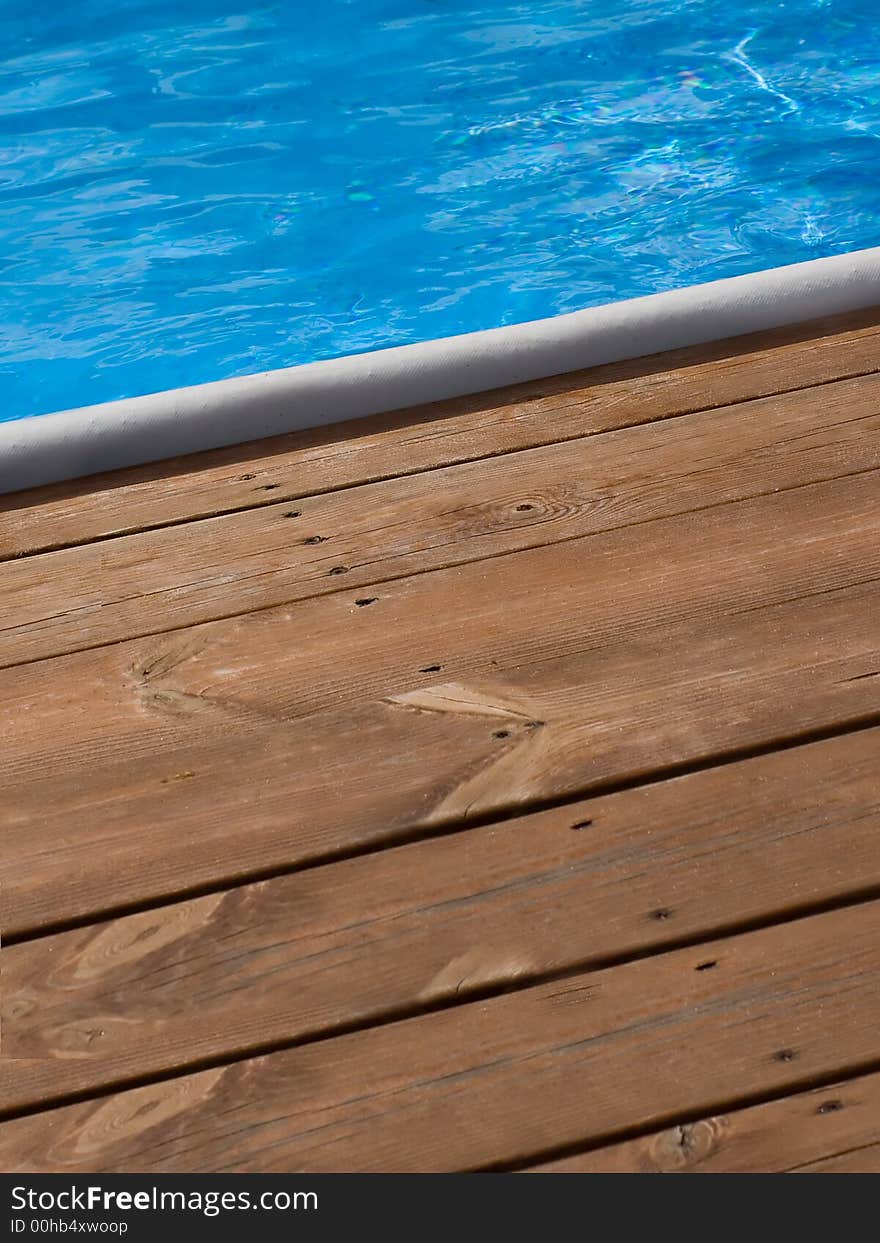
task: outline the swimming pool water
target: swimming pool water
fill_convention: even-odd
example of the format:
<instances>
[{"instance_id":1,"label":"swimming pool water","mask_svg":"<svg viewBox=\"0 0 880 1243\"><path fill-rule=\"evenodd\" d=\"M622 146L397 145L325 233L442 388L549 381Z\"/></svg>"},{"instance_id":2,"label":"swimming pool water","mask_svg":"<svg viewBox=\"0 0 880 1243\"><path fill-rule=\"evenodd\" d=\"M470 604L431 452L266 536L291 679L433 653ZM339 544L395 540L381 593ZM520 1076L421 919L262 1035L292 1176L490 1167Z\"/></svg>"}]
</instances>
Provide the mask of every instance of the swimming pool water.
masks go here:
<instances>
[{"instance_id":1,"label":"swimming pool water","mask_svg":"<svg viewBox=\"0 0 880 1243\"><path fill-rule=\"evenodd\" d=\"M363 0L259 2L248 0L0 0L4 56L0 68L0 420L552 315L593 305L880 243L880 27L875 0Z\"/></svg>"}]
</instances>

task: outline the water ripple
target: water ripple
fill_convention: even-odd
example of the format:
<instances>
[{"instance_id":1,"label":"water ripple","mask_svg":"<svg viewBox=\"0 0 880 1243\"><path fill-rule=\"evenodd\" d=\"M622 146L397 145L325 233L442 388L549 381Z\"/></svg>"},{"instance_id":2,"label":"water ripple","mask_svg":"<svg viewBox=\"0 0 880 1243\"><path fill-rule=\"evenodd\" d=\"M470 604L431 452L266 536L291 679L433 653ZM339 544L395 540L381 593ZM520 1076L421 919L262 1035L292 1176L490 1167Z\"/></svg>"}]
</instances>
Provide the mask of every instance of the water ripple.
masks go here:
<instances>
[{"instance_id":1,"label":"water ripple","mask_svg":"<svg viewBox=\"0 0 880 1243\"><path fill-rule=\"evenodd\" d=\"M296 0L81 0L73 7L42 0L3 0L0 102L0 419L540 317L770 266L880 243L880 42L874 0L617 0L443 0L341 0L320 7Z\"/></svg>"}]
</instances>

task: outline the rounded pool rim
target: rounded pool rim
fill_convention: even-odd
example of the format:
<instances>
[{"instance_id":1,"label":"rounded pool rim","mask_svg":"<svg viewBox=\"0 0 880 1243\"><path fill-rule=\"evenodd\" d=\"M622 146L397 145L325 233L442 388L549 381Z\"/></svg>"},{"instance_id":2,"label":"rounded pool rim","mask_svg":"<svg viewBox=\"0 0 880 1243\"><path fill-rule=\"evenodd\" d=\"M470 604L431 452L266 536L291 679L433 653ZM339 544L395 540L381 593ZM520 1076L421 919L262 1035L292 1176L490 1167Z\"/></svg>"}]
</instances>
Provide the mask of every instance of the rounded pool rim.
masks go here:
<instances>
[{"instance_id":1,"label":"rounded pool rim","mask_svg":"<svg viewBox=\"0 0 880 1243\"><path fill-rule=\"evenodd\" d=\"M216 448L225 447L498 388L871 307L880 304L880 246L608 304L550 318L328 360L0 423L0 494Z\"/></svg>"}]
</instances>

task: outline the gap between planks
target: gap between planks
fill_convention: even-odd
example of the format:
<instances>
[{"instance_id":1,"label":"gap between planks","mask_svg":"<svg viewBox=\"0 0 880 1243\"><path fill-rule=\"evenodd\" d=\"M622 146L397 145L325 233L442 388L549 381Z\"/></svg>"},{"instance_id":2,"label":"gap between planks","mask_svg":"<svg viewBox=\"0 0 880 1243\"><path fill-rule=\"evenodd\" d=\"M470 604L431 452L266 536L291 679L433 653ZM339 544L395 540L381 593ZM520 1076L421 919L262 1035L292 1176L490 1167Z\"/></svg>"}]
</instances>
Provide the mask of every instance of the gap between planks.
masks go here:
<instances>
[{"instance_id":1,"label":"gap between planks","mask_svg":"<svg viewBox=\"0 0 880 1243\"><path fill-rule=\"evenodd\" d=\"M593 969L879 896L880 860L874 844L880 823L879 729L798 748L614 795L256 884L6 948L4 955L4 1057L0 1061L0 1098L4 1112L45 1108L49 1103L317 1039L554 976Z\"/></svg>"},{"instance_id":2,"label":"gap between planks","mask_svg":"<svg viewBox=\"0 0 880 1243\"><path fill-rule=\"evenodd\" d=\"M526 1173L730 1173L843 1172L880 1173L880 1073L845 1080L723 1114L684 1121L662 1131L645 1134L626 1141L529 1167Z\"/></svg>"},{"instance_id":3,"label":"gap between planks","mask_svg":"<svg viewBox=\"0 0 880 1243\"><path fill-rule=\"evenodd\" d=\"M330 1172L439 1172L526 1164L531 1154L617 1138L634 1127L658 1129L682 1118L716 1114L736 1106L876 1069L875 1033L880 1023L880 905L870 903L782 925L390 1024L7 1122L0 1130L0 1161L9 1172L164 1172Z\"/></svg>"},{"instance_id":4,"label":"gap between planks","mask_svg":"<svg viewBox=\"0 0 880 1243\"><path fill-rule=\"evenodd\" d=\"M14 557L244 509L278 499L291 500L337 488L388 478L640 423L646 418L665 418L877 371L880 307L865 311L537 381L410 410L134 468L0 499L0 557Z\"/></svg>"},{"instance_id":5,"label":"gap between planks","mask_svg":"<svg viewBox=\"0 0 880 1243\"><path fill-rule=\"evenodd\" d=\"M4 608L0 637L0 668L276 607L305 598L362 588L366 592L394 579L560 543L880 468L880 374L825 386L597 436L589 443L567 442L352 489L291 506L285 503L0 564Z\"/></svg>"}]
</instances>

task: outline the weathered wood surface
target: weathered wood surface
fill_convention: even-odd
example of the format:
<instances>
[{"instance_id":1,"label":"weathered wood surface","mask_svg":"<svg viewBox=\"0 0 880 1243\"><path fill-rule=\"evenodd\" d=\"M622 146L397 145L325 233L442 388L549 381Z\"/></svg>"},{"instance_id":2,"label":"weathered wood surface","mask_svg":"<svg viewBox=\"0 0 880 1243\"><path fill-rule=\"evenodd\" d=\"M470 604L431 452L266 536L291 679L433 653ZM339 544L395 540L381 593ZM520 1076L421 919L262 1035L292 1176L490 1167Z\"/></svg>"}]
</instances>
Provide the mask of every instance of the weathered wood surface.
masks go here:
<instances>
[{"instance_id":1,"label":"weathered wood surface","mask_svg":"<svg viewBox=\"0 0 880 1243\"><path fill-rule=\"evenodd\" d=\"M802 489L622 532L395 582L367 609L336 596L200 628L161 646L144 640L2 671L0 692L6 715L0 809L6 928L17 932L389 841L424 827L452 823L724 753L875 716L880 705L880 521L875 474Z\"/></svg>"},{"instance_id":2,"label":"weathered wood surface","mask_svg":"<svg viewBox=\"0 0 880 1243\"><path fill-rule=\"evenodd\" d=\"M622 1129L666 1125L677 1116L719 1113L746 1093L771 1095L841 1073L875 1058L880 1011L880 905L871 903L567 979L144 1087L8 1122L0 1130L0 1162L5 1170L94 1171L441 1171L513 1164L565 1145L611 1138Z\"/></svg>"},{"instance_id":3,"label":"weathered wood surface","mask_svg":"<svg viewBox=\"0 0 880 1243\"><path fill-rule=\"evenodd\" d=\"M584 536L880 467L880 378L877 374L614 432L312 497L293 505L286 502L0 564L3 621L0 630L0 667L254 611L312 596L378 584L404 576Z\"/></svg>"},{"instance_id":4,"label":"weathered wood surface","mask_svg":"<svg viewBox=\"0 0 880 1243\"><path fill-rule=\"evenodd\" d=\"M795 1173L817 1173L855 1174L880 1173L880 1142L864 1147L841 1152L834 1155L797 1168L791 1171Z\"/></svg>"},{"instance_id":5,"label":"weathered wood surface","mask_svg":"<svg viewBox=\"0 0 880 1243\"><path fill-rule=\"evenodd\" d=\"M770 923L814 906L880 890L880 788L880 729L829 740L473 830L307 871L14 946L4 951L4 1055L0 1062L0 1107L7 1110L290 1041L515 984L548 973L623 958L760 920Z\"/></svg>"},{"instance_id":6,"label":"weathered wood surface","mask_svg":"<svg viewBox=\"0 0 880 1243\"><path fill-rule=\"evenodd\" d=\"M532 1172L549 1173L699 1173L880 1172L880 1075L875 1074L782 1098L772 1102L676 1126L654 1134L535 1167Z\"/></svg>"},{"instance_id":7,"label":"weathered wood surface","mask_svg":"<svg viewBox=\"0 0 880 1243\"><path fill-rule=\"evenodd\" d=\"M0 829L5 979L0 1109L12 1115L0 1129L2 1168L93 1171L553 1168L872 1170L880 1165L877 1029L880 1016L880 311L829 323L606 368L434 407L42 490L0 503Z\"/></svg>"},{"instance_id":8,"label":"weathered wood surface","mask_svg":"<svg viewBox=\"0 0 880 1243\"><path fill-rule=\"evenodd\" d=\"M0 497L0 557L16 556L120 534L311 495L359 483L388 478L746 400L880 370L880 316L876 309L534 382L454 401L94 477L87 483L59 484L18 496Z\"/></svg>"}]
</instances>

